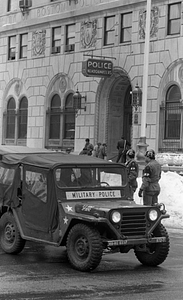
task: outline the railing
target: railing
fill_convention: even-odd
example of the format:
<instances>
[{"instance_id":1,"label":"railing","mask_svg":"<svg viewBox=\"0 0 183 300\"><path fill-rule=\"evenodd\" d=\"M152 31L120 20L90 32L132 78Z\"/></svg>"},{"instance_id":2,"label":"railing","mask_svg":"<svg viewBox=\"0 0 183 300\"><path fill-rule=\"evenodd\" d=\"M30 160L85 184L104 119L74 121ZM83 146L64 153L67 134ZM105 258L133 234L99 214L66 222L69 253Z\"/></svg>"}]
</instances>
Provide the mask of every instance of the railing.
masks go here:
<instances>
[{"instance_id":1,"label":"railing","mask_svg":"<svg viewBox=\"0 0 183 300\"><path fill-rule=\"evenodd\" d=\"M168 106L161 106L160 109L160 118L159 137L159 143L158 152L183 152L183 104L181 103L177 103L173 104L169 104Z\"/></svg>"}]
</instances>

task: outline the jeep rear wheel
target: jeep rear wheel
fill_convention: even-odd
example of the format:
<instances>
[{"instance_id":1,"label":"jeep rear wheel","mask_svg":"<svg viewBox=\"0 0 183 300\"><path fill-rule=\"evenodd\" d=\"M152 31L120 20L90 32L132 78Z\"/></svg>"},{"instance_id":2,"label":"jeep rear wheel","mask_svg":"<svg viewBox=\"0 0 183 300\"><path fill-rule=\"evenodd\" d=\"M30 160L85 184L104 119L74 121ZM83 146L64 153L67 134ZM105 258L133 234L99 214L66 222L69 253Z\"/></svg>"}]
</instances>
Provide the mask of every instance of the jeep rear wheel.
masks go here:
<instances>
[{"instance_id":1,"label":"jeep rear wheel","mask_svg":"<svg viewBox=\"0 0 183 300\"><path fill-rule=\"evenodd\" d=\"M152 266L156 266L164 262L168 255L170 245L169 241L169 237L167 232L165 228L161 223L160 225L156 227L153 233L153 236L156 237L166 237L166 242L161 243L147 244L147 252L143 252L135 250L135 254L137 258L143 265Z\"/></svg>"},{"instance_id":2,"label":"jeep rear wheel","mask_svg":"<svg viewBox=\"0 0 183 300\"><path fill-rule=\"evenodd\" d=\"M89 271L95 269L99 264L101 260L103 251L103 246L101 237L98 231L95 229L86 225L82 224L76 224L70 231L68 235L66 248L67 246L67 252L68 258L72 266L76 269L80 271Z\"/></svg>"},{"instance_id":3,"label":"jeep rear wheel","mask_svg":"<svg viewBox=\"0 0 183 300\"><path fill-rule=\"evenodd\" d=\"M6 213L4 214L3 214L0 220L0 244L3 251L7 253L14 254L20 253L23 249L25 245L25 240L21 238L19 230L16 224L16 222L14 216L10 213Z\"/></svg>"}]
</instances>

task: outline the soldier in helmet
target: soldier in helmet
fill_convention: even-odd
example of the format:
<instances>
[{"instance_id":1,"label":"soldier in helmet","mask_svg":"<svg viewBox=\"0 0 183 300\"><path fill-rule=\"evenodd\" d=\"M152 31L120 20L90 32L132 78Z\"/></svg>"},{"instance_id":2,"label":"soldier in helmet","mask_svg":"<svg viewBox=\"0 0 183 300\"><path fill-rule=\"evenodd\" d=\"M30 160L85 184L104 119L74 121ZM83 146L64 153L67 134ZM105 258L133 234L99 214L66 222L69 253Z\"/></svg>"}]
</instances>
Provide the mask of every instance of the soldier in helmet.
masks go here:
<instances>
[{"instance_id":1,"label":"soldier in helmet","mask_svg":"<svg viewBox=\"0 0 183 300\"><path fill-rule=\"evenodd\" d=\"M126 154L126 160L127 160L125 164L127 168L128 174L129 183L131 190L132 194L132 198L136 190L138 185L137 180L139 169L138 163L135 160L135 151L133 149L129 149Z\"/></svg>"},{"instance_id":2,"label":"soldier in helmet","mask_svg":"<svg viewBox=\"0 0 183 300\"><path fill-rule=\"evenodd\" d=\"M145 154L145 159L146 165L143 171L142 182L142 184L140 188L138 193L139 197L143 197L143 204L146 205L153 205L157 203L158 203L158 196L160 192L160 188L159 181L161 177L161 166L155 159L155 154L154 150L147 150Z\"/></svg>"}]
</instances>

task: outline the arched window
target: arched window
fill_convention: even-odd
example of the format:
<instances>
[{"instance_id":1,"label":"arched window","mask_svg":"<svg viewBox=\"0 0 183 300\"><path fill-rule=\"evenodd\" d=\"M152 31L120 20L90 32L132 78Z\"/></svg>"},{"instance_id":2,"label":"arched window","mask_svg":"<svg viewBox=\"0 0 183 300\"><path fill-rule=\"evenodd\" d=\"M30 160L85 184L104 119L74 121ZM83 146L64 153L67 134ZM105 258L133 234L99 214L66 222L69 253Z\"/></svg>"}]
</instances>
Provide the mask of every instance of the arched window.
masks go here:
<instances>
[{"instance_id":1,"label":"arched window","mask_svg":"<svg viewBox=\"0 0 183 300\"><path fill-rule=\"evenodd\" d=\"M74 139L75 137L75 112L73 108L73 95L72 93L67 96L65 104L65 118L64 135L64 139Z\"/></svg>"},{"instance_id":2,"label":"arched window","mask_svg":"<svg viewBox=\"0 0 183 300\"><path fill-rule=\"evenodd\" d=\"M18 139L26 139L27 137L27 125L28 109L28 101L26 97L23 97L20 102L19 107L18 125Z\"/></svg>"},{"instance_id":3,"label":"arched window","mask_svg":"<svg viewBox=\"0 0 183 300\"><path fill-rule=\"evenodd\" d=\"M60 97L59 97L56 93L51 100L50 111L50 122L49 135L49 139L59 139L60 137L60 125L61 103Z\"/></svg>"},{"instance_id":4,"label":"arched window","mask_svg":"<svg viewBox=\"0 0 183 300\"><path fill-rule=\"evenodd\" d=\"M180 103L181 95L179 87L176 85L172 85L168 90L166 95L165 110L165 137L163 138L168 139L180 139L181 118Z\"/></svg>"},{"instance_id":5,"label":"arched window","mask_svg":"<svg viewBox=\"0 0 183 300\"><path fill-rule=\"evenodd\" d=\"M14 139L15 137L15 128L16 124L15 123L16 113L16 109L15 109L16 107L14 98L10 98L7 105L7 116L6 133L6 138L10 139Z\"/></svg>"},{"instance_id":6,"label":"arched window","mask_svg":"<svg viewBox=\"0 0 183 300\"><path fill-rule=\"evenodd\" d=\"M56 93L51 99L50 103L50 107L48 109L46 113L46 141L45 146L48 148L56 149L60 149L64 150L69 148L72 149L74 148L75 128L75 111L73 108L73 100L72 93L69 94L66 99L64 108L63 106L62 108L62 103L59 94Z\"/></svg>"}]
</instances>

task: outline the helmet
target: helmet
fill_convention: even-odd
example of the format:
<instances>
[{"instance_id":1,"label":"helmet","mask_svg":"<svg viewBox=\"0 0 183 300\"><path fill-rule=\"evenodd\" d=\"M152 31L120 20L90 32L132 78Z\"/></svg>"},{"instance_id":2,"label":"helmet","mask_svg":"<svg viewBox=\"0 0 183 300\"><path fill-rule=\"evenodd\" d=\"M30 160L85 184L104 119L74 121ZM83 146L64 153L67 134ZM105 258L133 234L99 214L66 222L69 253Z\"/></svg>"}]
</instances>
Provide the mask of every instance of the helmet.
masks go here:
<instances>
[{"instance_id":1,"label":"helmet","mask_svg":"<svg viewBox=\"0 0 183 300\"><path fill-rule=\"evenodd\" d=\"M149 150L147 150L145 154L145 157L147 157L151 159L155 159L155 151L151 149Z\"/></svg>"},{"instance_id":2,"label":"helmet","mask_svg":"<svg viewBox=\"0 0 183 300\"><path fill-rule=\"evenodd\" d=\"M135 151L133 149L129 149L126 154L128 156L130 157L128 158L134 158L135 156Z\"/></svg>"}]
</instances>

